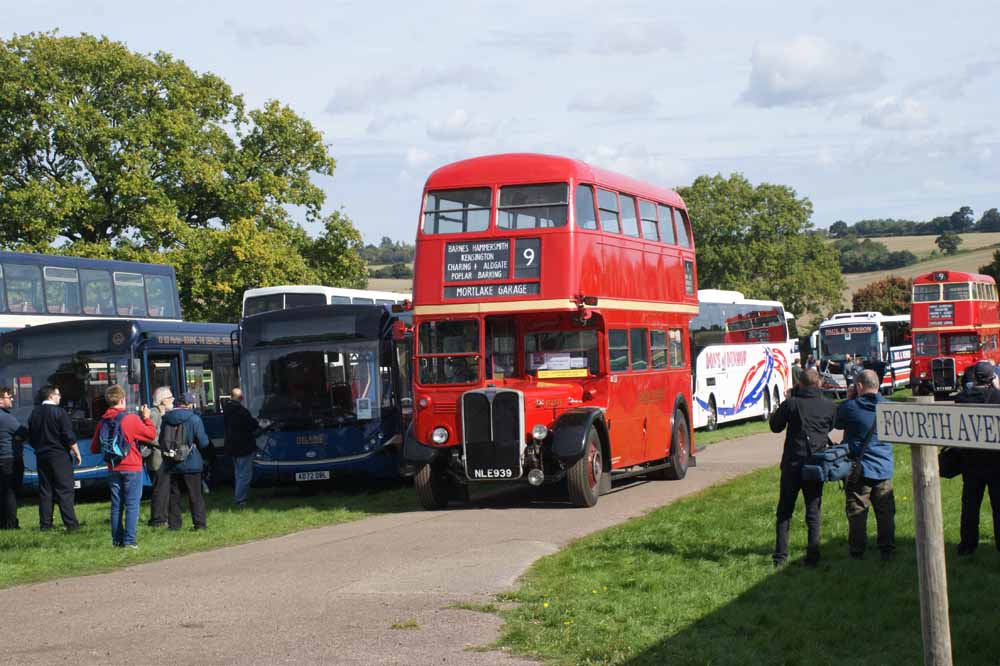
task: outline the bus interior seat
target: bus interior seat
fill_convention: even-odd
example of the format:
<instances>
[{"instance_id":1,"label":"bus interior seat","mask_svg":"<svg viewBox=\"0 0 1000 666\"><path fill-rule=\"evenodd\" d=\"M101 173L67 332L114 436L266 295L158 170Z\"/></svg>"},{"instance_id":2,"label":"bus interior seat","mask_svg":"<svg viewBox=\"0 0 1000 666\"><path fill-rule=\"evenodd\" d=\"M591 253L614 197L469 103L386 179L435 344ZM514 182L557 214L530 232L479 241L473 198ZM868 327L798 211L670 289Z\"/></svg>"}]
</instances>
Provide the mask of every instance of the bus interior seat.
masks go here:
<instances>
[{"instance_id":1,"label":"bus interior seat","mask_svg":"<svg viewBox=\"0 0 1000 666\"><path fill-rule=\"evenodd\" d=\"M349 384L345 383L336 383L332 385L331 394L331 398L334 406L349 412L353 412L353 393Z\"/></svg>"}]
</instances>

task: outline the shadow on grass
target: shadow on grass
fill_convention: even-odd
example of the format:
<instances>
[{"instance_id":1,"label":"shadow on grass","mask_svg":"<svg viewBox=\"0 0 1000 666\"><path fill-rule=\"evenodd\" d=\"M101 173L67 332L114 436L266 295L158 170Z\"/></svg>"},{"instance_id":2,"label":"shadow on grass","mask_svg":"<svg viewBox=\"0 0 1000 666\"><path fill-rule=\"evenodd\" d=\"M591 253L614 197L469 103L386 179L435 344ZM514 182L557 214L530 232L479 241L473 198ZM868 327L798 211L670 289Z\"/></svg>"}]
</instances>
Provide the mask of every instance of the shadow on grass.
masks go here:
<instances>
[{"instance_id":1,"label":"shadow on grass","mask_svg":"<svg viewBox=\"0 0 1000 666\"><path fill-rule=\"evenodd\" d=\"M822 559L817 569L806 568L800 558L775 571L736 598L621 663L631 666L660 666L666 664L777 664L787 665L918 664L923 660L915 546L911 538L897 542L897 556L892 562L882 562L871 542L864 561L848 559L846 539L825 540ZM997 664L1000 653L1000 634L994 628L996 590L1000 589L1000 555L991 544L983 544L973 558L957 558L954 545L947 547L950 614L955 664ZM764 567L771 553L749 548L717 552L694 548L675 549L663 543L635 543L635 547L690 560L717 561L741 555L758 556Z\"/></svg>"}]
</instances>

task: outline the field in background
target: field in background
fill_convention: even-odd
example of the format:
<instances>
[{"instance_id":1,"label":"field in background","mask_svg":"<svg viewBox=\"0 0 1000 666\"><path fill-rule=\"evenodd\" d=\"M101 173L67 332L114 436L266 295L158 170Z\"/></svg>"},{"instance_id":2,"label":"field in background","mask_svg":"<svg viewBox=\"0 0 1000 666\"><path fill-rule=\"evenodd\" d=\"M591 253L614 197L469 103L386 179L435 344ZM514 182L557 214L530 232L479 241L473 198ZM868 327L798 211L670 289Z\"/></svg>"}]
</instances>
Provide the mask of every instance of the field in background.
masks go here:
<instances>
[{"instance_id":1,"label":"field in background","mask_svg":"<svg viewBox=\"0 0 1000 666\"><path fill-rule=\"evenodd\" d=\"M383 291L388 291L404 293L410 293L412 289L412 279L391 279L373 278L368 280L368 289Z\"/></svg>"},{"instance_id":2,"label":"field in background","mask_svg":"<svg viewBox=\"0 0 1000 666\"><path fill-rule=\"evenodd\" d=\"M926 257L938 249L935 243L936 235L924 235L918 236L874 237L870 239L883 244L891 251L911 251L920 258ZM982 248L1000 243L1000 232L986 232L984 233L967 233L959 234L962 239L961 250L971 250Z\"/></svg>"}]
</instances>

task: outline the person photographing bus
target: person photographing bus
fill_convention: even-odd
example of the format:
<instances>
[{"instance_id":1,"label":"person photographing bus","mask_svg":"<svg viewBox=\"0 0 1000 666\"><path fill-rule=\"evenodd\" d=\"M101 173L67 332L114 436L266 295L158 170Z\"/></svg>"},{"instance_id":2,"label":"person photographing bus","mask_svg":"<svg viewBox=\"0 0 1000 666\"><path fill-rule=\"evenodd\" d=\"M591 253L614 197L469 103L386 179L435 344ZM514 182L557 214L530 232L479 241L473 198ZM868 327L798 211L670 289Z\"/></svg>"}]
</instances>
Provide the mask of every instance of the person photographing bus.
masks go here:
<instances>
[{"instance_id":1,"label":"person photographing bus","mask_svg":"<svg viewBox=\"0 0 1000 666\"><path fill-rule=\"evenodd\" d=\"M773 561L776 568L787 562L791 521L799 493L804 496L808 541L805 565L813 568L819 563L820 523L823 482L802 479L802 466L808 457L828 445L828 433L833 429L837 405L824 396L820 388L820 373L814 369L807 369L802 372L798 386L770 417L769 424L773 433L786 432L780 467L781 472L779 498L776 513L776 541Z\"/></svg>"},{"instance_id":2,"label":"person photographing bus","mask_svg":"<svg viewBox=\"0 0 1000 666\"><path fill-rule=\"evenodd\" d=\"M868 369L860 372L855 378L855 382L848 388L847 399L838 407L835 428L844 429L844 440L848 445L850 457L860 463L860 474L851 474L845 482L845 506L849 529L848 536L849 556L854 559L863 559L867 540L867 519L870 506L874 508L877 526L877 544L883 561L891 561L895 552L895 506L892 479L894 471L893 449L890 443L880 441L875 430L877 403L885 401L879 391L881 383L875 371Z\"/></svg>"},{"instance_id":3,"label":"person photographing bus","mask_svg":"<svg viewBox=\"0 0 1000 666\"><path fill-rule=\"evenodd\" d=\"M53 500L58 505L64 526L67 531L74 531L81 527L75 512L75 496L73 466L83 463L69 415L60 407L61 391L57 386L45 385L39 392L41 403L32 410L28 424L30 443L35 452L39 485L39 525L42 532L53 528Z\"/></svg>"},{"instance_id":4,"label":"person photographing bus","mask_svg":"<svg viewBox=\"0 0 1000 666\"><path fill-rule=\"evenodd\" d=\"M978 548L980 511L985 492L989 490L993 521L995 546L1000 550L1000 452L984 450L965 449L960 452L963 483L960 528L960 541L958 547L958 556L971 556ZM996 387L997 379L993 365L987 361L980 361L972 367L972 387L964 389L954 401L961 404L981 404L1000 405L1000 390Z\"/></svg>"}]
</instances>

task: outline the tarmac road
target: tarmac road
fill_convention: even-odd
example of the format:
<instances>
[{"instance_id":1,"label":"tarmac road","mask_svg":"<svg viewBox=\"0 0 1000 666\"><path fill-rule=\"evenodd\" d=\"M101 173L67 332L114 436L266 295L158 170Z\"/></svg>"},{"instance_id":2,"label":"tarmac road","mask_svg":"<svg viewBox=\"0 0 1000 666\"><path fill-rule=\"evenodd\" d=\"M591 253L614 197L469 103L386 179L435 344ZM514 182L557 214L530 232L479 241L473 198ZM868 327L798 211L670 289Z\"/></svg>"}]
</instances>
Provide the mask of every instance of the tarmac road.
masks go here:
<instances>
[{"instance_id":1,"label":"tarmac road","mask_svg":"<svg viewBox=\"0 0 1000 666\"><path fill-rule=\"evenodd\" d=\"M579 509L555 501L533 502L521 492L436 512L414 512L383 516L139 566L108 573L0 590L0 663L20 666L64 664L182 664L203 665L242 664L400 664L518 665L535 663L501 653L466 650L495 641L501 622L495 615L446 608L457 601L489 602L494 594L509 589L533 561L582 536L623 521L737 475L778 463L782 436L764 434L712 445L698 456L698 464L683 481L641 481L617 486L592 509ZM416 629L393 629L391 625L413 621Z\"/></svg>"}]
</instances>

